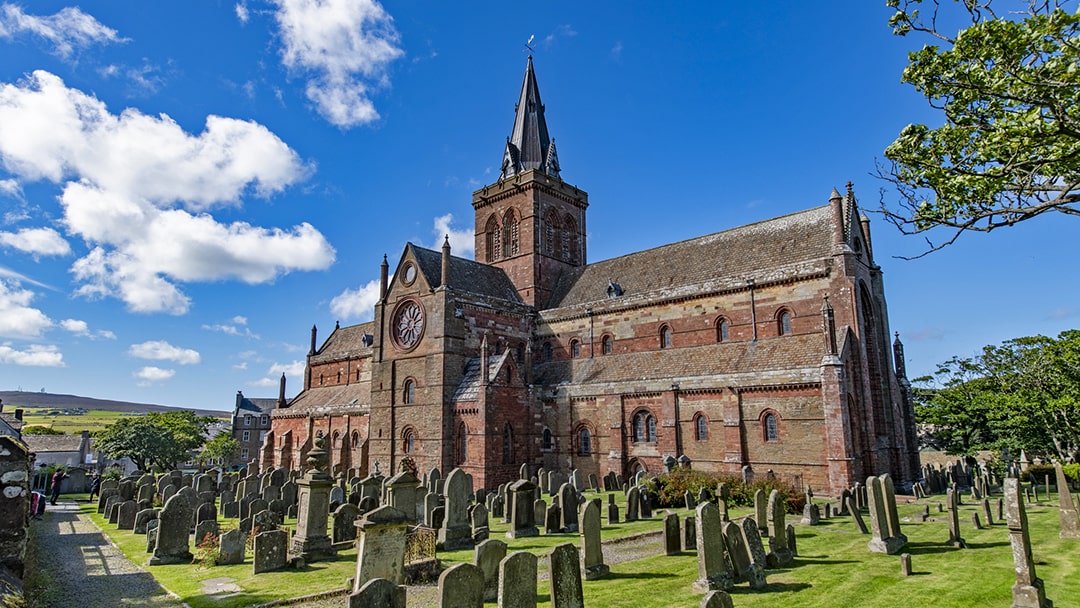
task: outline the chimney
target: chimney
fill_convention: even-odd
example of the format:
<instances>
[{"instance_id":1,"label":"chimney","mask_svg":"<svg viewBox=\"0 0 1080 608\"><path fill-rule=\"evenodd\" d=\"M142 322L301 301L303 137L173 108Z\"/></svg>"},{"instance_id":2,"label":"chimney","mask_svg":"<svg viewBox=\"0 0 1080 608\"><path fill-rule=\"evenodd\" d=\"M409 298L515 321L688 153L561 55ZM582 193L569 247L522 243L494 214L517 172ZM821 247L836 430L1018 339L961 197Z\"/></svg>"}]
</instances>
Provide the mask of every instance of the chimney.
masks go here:
<instances>
[{"instance_id":1,"label":"chimney","mask_svg":"<svg viewBox=\"0 0 1080 608\"><path fill-rule=\"evenodd\" d=\"M286 403L285 395L286 391L286 377L284 371L280 377L279 394L277 404L277 408L284 408Z\"/></svg>"},{"instance_id":2,"label":"chimney","mask_svg":"<svg viewBox=\"0 0 1080 608\"><path fill-rule=\"evenodd\" d=\"M385 300L388 286L388 263L386 255L384 253L384 258L380 266L380 287L379 298L380 302Z\"/></svg>"},{"instance_id":3,"label":"chimney","mask_svg":"<svg viewBox=\"0 0 1080 608\"><path fill-rule=\"evenodd\" d=\"M833 243L840 244L844 242L844 227L842 203L843 200L839 192L834 188L830 196L829 200L832 217L833 229Z\"/></svg>"},{"instance_id":4,"label":"chimney","mask_svg":"<svg viewBox=\"0 0 1080 608\"><path fill-rule=\"evenodd\" d=\"M24 411L22 408L18 408L16 409L15 409L14 413L16 420L21 421L23 420L23 415Z\"/></svg>"},{"instance_id":5,"label":"chimney","mask_svg":"<svg viewBox=\"0 0 1080 608\"><path fill-rule=\"evenodd\" d=\"M310 349L308 355L311 356L316 353L317 327L314 324L311 330Z\"/></svg>"},{"instance_id":6,"label":"chimney","mask_svg":"<svg viewBox=\"0 0 1080 608\"><path fill-rule=\"evenodd\" d=\"M441 287L448 287L449 276L450 272L450 263L451 249L448 238L448 235L446 235L442 249Z\"/></svg>"},{"instance_id":7,"label":"chimney","mask_svg":"<svg viewBox=\"0 0 1080 608\"><path fill-rule=\"evenodd\" d=\"M0 413L4 412L3 411L3 401L4 400L0 399Z\"/></svg>"},{"instance_id":8,"label":"chimney","mask_svg":"<svg viewBox=\"0 0 1080 608\"><path fill-rule=\"evenodd\" d=\"M861 214L860 221L865 242L867 253L869 259L873 258L871 241L869 225L870 221L866 214Z\"/></svg>"},{"instance_id":9,"label":"chimney","mask_svg":"<svg viewBox=\"0 0 1080 608\"><path fill-rule=\"evenodd\" d=\"M901 341L900 341L898 332L895 332L895 336L893 346L895 371L898 378L906 378L906 366L904 358L904 347Z\"/></svg>"}]
</instances>

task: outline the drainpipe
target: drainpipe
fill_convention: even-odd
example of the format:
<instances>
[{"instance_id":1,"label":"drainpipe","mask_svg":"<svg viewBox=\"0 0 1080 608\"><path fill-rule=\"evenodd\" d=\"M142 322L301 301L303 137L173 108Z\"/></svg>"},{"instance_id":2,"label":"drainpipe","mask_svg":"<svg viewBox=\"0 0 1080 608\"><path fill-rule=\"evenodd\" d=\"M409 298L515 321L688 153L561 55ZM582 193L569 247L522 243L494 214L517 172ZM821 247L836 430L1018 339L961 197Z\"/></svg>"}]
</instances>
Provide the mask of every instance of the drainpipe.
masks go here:
<instances>
[{"instance_id":1,"label":"drainpipe","mask_svg":"<svg viewBox=\"0 0 1080 608\"><path fill-rule=\"evenodd\" d=\"M756 319L755 292L754 291L755 283L752 279L747 281L747 284L750 291L751 316L753 331L753 341L758 340L758 329Z\"/></svg>"},{"instance_id":2,"label":"drainpipe","mask_svg":"<svg viewBox=\"0 0 1080 608\"><path fill-rule=\"evenodd\" d=\"M674 383L670 386L673 393L673 398L675 422L676 458L683 456L683 446L680 419L679 393L680 387L678 383Z\"/></svg>"}]
</instances>

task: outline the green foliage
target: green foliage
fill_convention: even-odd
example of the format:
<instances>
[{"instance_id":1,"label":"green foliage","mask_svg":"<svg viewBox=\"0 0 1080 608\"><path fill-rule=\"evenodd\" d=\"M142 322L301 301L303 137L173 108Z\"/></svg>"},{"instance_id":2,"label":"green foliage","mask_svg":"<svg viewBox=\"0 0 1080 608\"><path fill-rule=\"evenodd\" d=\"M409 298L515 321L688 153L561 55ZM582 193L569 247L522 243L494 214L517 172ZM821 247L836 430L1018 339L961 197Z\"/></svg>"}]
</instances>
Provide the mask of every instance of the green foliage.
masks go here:
<instances>
[{"instance_id":1,"label":"green foliage","mask_svg":"<svg viewBox=\"0 0 1080 608\"><path fill-rule=\"evenodd\" d=\"M1080 463L1063 464L1063 472L1068 480L1072 482L1080 482Z\"/></svg>"},{"instance_id":2,"label":"green foliage","mask_svg":"<svg viewBox=\"0 0 1080 608\"><path fill-rule=\"evenodd\" d=\"M208 532L200 542L197 540L192 562L196 564L201 568L211 568L218 565L218 559L220 555L220 536Z\"/></svg>"},{"instance_id":3,"label":"green foliage","mask_svg":"<svg viewBox=\"0 0 1080 608\"><path fill-rule=\"evenodd\" d=\"M122 479L123 475L119 467L113 466L109 466L102 474L102 480L114 480L118 481Z\"/></svg>"},{"instance_id":4,"label":"green foliage","mask_svg":"<svg viewBox=\"0 0 1080 608\"><path fill-rule=\"evenodd\" d=\"M97 434L98 448L111 458L129 457L140 470L149 471L152 464L162 470L174 469L179 463L188 459L189 452L202 446L205 442L206 429L215 419L211 417L198 416L190 411L172 411L168 412L153 412L141 417L131 417L123 418Z\"/></svg>"},{"instance_id":5,"label":"green foliage","mask_svg":"<svg viewBox=\"0 0 1080 608\"><path fill-rule=\"evenodd\" d=\"M203 463L208 463L217 461L226 462L238 455L241 451L241 444L227 432L221 432L216 435L209 441L205 445L202 451L199 455L198 460Z\"/></svg>"},{"instance_id":6,"label":"green foliage","mask_svg":"<svg viewBox=\"0 0 1080 608\"><path fill-rule=\"evenodd\" d=\"M887 218L907 234L920 233L939 227L950 229L951 237L936 245L928 240L929 252L948 245L966 231L988 231L1052 211L1080 216L1080 62L1075 48L1080 37L1080 14L1063 9L1071 0L1032 2L1026 11L1016 11L1011 4L995 13L992 0L968 0L950 3L933 0L925 13L919 10L923 0L888 0L887 4L897 10L888 22L897 36L922 35L930 43L911 53L902 79L925 96L930 106L942 112L943 124L935 128L922 124L908 124L884 153L890 164L878 166L878 176L894 184L900 199L898 208L881 207Z\"/></svg>"},{"instance_id":7,"label":"green foliage","mask_svg":"<svg viewBox=\"0 0 1080 608\"><path fill-rule=\"evenodd\" d=\"M25 435L63 435L63 432L44 425L33 425L31 426L24 426L21 432Z\"/></svg>"},{"instance_id":8,"label":"green foliage","mask_svg":"<svg viewBox=\"0 0 1080 608\"><path fill-rule=\"evenodd\" d=\"M688 489L697 499L700 489L705 489L710 501L715 501L718 485L723 482L728 490L728 506L753 506L754 496L757 490L761 488L767 496L774 489L778 490L785 503L785 511L791 514L800 514L805 503L805 497L790 484L777 479L756 479L747 485L740 477L730 475L697 471L679 468L658 477L655 486L650 489L656 493L661 507L674 508L685 506L685 493Z\"/></svg>"},{"instance_id":9,"label":"green foliage","mask_svg":"<svg viewBox=\"0 0 1080 608\"><path fill-rule=\"evenodd\" d=\"M922 385L933 385L938 388L914 390L916 419L920 432L920 441L922 445L945 451L949 454L971 456L977 451L991 448L998 438L990 423L999 394L993 382L983 376L977 359L954 357L948 361L939 364L932 376L916 379L916 383Z\"/></svg>"}]
</instances>

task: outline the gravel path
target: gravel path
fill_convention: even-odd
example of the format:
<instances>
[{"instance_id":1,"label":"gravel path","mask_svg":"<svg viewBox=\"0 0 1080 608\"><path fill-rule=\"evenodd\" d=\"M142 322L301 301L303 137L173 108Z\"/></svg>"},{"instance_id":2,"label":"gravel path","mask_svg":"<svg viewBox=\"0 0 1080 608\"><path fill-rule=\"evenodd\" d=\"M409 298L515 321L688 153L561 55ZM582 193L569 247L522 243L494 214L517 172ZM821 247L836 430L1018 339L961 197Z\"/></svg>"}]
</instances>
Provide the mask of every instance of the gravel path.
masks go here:
<instances>
[{"instance_id":1,"label":"gravel path","mask_svg":"<svg viewBox=\"0 0 1080 608\"><path fill-rule=\"evenodd\" d=\"M48 506L41 520L32 522L31 531L31 542L35 543L33 563L27 566L35 569L43 586L38 605L48 608L104 608L117 606L174 607L185 606L180 600L169 596L151 575L129 560L112 544L89 518L80 514L78 505L73 502L62 502L55 506Z\"/></svg>"}]
</instances>

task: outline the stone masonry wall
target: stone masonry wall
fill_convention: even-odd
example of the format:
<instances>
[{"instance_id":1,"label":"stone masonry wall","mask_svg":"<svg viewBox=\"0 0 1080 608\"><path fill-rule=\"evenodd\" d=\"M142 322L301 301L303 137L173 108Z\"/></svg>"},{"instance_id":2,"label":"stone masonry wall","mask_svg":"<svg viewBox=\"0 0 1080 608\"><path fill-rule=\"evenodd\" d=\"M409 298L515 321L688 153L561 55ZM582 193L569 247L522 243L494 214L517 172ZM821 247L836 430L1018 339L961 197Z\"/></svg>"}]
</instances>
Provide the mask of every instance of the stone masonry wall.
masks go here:
<instances>
[{"instance_id":1,"label":"stone masonry wall","mask_svg":"<svg viewBox=\"0 0 1080 608\"><path fill-rule=\"evenodd\" d=\"M29 485L31 462L26 446L10 436L0 436L0 563L21 577L23 570L28 528L30 519L30 490Z\"/></svg>"}]
</instances>

